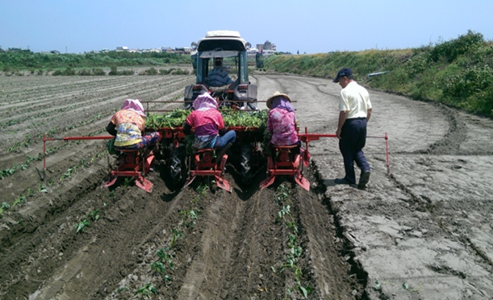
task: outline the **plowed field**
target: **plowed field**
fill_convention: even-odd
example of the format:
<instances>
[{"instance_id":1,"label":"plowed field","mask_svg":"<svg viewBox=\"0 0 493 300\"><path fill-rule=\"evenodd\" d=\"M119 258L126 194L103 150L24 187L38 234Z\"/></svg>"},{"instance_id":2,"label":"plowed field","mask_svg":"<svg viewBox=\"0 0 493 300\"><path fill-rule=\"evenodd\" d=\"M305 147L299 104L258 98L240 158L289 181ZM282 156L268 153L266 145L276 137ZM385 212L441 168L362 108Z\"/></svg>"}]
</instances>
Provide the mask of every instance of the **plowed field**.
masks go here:
<instances>
[{"instance_id":1,"label":"plowed field","mask_svg":"<svg viewBox=\"0 0 493 300\"><path fill-rule=\"evenodd\" d=\"M446 299L463 299L467 296L485 299L492 296L492 187L492 122L443 107L370 90L375 112L369 124L369 138L366 153L372 167L371 183L367 191L333 184L333 179L342 173L342 160L335 140L327 138L310 144L312 164L304 173L313 186L309 193L285 177L261 192L257 186L266 176L260 171L251 185L245 186L233 166L227 166L226 177L234 191L212 190L207 180L197 180L186 188L172 185L163 161L157 161L149 178L155 186L150 194L130 183L122 183L110 189L101 187L114 160L106 152L105 141L46 141L46 171L43 160L43 132L52 137L107 135L104 129L113 113L120 108L124 98L138 98L144 101L159 101L148 108L171 109L181 105L171 102L183 99L183 88L194 81L193 76L168 76L60 77L44 76L0 77L0 173L0 203L5 203L0 225L0 299L210 299L318 299ZM276 90L290 93L301 126L314 133L335 133L339 87L328 80L281 75L254 75L250 79L259 85L259 99L265 99ZM390 173L387 164L383 135L389 133Z\"/></svg>"}]
</instances>

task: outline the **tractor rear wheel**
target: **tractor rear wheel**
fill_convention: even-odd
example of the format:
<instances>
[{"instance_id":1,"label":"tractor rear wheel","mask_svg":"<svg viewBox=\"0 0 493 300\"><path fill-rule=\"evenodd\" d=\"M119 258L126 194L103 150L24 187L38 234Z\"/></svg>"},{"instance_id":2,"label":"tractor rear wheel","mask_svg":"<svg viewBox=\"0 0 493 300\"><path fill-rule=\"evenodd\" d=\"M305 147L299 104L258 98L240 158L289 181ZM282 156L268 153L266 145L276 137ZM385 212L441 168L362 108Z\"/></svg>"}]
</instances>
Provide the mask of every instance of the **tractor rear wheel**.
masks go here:
<instances>
[{"instance_id":1,"label":"tractor rear wheel","mask_svg":"<svg viewBox=\"0 0 493 300\"><path fill-rule=\"evenodd\" d=\"M240 161L241 169L241 174L243 183L248 184L252 183L252 170L251 163L253 147L251 144L246 144L241 146L241 163Z\"/></svg>"},{"instance_id":2,"label":"tractor rear wheel","mask_svg":"<svg viewBox=\"0 0 493 300\"><path fill-rule=\"evenodd\" d=\"M184 179L186 170L185 169L185 149L184 145L181 144L177 147L173 147L170 162L170 175L172 179L173 184L177 185L181 183Z\"/></svg>"}]
</instances>

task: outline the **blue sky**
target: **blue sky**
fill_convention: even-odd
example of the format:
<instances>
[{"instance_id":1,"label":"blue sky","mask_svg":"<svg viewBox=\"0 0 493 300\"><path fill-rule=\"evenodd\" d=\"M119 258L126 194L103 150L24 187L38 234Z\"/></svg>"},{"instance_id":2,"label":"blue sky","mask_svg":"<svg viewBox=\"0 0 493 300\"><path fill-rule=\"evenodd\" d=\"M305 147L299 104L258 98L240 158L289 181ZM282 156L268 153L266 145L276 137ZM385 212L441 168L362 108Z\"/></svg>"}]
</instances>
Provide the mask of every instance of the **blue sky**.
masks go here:
<instances>
[{"instance_id":1,"label":"blue sky","mask_svg":"<svg viewBox=\"0 0 493 300\"><path fill-rule=\"evenodd\" d=\"M29 49L35 52L57 50L63 53L78 53L104 49L112 50L119 46L134 48L186 47L204 36L206 31L219 29L236 30L252 45L263 43L267 40L277 45L278 51L313 54L334 51L355 51L371 49L395 49L414 48L457 38L470 30L482 34L486 40L493 40L493 23L490 18L493 11L493 0L459 0L355 0L351 1L311 0L298 1L282 0L205 1L189 0L0 0L0 45L2 49L14 48Z\"/></svg>"}]
</instances>

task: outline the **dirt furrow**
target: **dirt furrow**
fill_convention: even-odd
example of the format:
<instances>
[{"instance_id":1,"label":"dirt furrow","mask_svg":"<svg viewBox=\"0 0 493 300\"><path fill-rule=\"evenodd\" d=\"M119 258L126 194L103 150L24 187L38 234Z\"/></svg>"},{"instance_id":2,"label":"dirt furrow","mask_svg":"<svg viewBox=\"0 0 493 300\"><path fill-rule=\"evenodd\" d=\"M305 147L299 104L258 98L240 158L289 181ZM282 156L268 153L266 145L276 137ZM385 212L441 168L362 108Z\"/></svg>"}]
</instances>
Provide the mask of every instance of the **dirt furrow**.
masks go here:
<instances>
[{"instance_id":1,"label":"dirt furrow","mask_svg":"<svg viewBox=\"0 0 493 300\"><path fill-rule=\"evenodd\" d=\"M359 266L352 265L350 259L352 255L350 249L352 246L346 238L342 236L334 217L329 201L324 198L325 187L320 184L320 186L312 176L311 180L315 183L312 191L317 197L304 197L304 191L300 191L299 203L300 209L300 218L307 240L307 249L311 263L311 268L320 298L322 299L363 299L364 287L366 284L366 276L362 274Z\"/></svg>"}]
</instances>

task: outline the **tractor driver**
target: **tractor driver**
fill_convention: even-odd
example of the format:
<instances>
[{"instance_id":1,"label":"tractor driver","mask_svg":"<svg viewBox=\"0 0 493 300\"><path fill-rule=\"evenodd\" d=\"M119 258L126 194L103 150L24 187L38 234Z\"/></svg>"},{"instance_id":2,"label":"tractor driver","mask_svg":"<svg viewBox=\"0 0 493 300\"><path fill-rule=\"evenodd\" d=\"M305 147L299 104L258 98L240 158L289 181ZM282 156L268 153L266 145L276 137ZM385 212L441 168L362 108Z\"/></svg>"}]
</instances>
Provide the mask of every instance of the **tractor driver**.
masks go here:
<instances>
[{"instance_id":1,"label":"tractor driver","mask_svg":"<svg viewBox=\"0 0 493 300\"><path fill-rule=\"evenodd\" d=\"M139 99L126 99L123 104L122 109L114 114L106 128L107 132L115 137L114 145L116 150L127 150L144 148L150 146L152 146L159 142L161 136L159 132L153 132L143 136L141 135L145 128L145 119L146 117L143 106Z\"/></svg>"},{"instance_id":2,"label":"tractor driver","mask_svg":"<svg viewBox=\"0 0 493 300\"><path fill-rule=\"evenodd\" d=\"M227 72L223 67L223 58L221 57L215 57L214 60L214 65L213 69L211 69L208 75L208 80L210 88L211 87L219 87L227 85L232 85L233 81L229 76Z\"/></svg>"},{"instance_id":3,"label":"tractor driver","mask_svg":"<svg viewBox=\"0 0 493 300\"><path fill-rule=\"evenodd\" d=\"M289 97L287 94L281 93L276 91L266 102L266 106L270 109L267 122L268 136L271 144L275 146L288 146L295 145L299 146L294 151L294 153L299 153L299 149L302 143L299 141L296 129L296 118L293 106Z\"/></svg>"},{"instance_id":4,"label":"tractor driver","mask_svg":"<svg viewBox=\"0 0 493 300\"><path fill-rule=\"evenodd\" d=\"M193 149L219 148L220 150L216 154L218 162L220 159L232 145L236 139L236 132L233 130L226 131L223 118L218 109L218 105L216 101L209 93L205 92L196 98L193 103L193 110L187 118L182 130L187 135L191 133L191 128L195 126L195 136L193 144Z\"/></svg>"}]
</instances>

